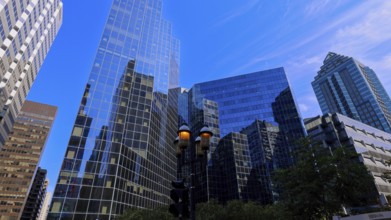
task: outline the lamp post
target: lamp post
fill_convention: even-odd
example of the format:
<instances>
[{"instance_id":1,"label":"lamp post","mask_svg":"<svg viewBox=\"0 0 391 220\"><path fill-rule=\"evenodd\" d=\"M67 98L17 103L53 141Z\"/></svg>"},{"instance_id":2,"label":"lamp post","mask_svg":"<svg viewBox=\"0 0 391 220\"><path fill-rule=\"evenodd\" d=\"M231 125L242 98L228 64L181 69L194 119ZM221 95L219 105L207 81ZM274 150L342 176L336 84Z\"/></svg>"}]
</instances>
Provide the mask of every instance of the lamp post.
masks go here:
<instances>
[{"instance_id":1,"label":"lamp post","mask_svg":"<svg viewBox=\"0 0 391 220\"><path fill-rule=\"evenodd\" d=\"M200 130L199 135L194 141L195 148L189 148L190 152L190 158L186 162L185 155L186 157L185 151L190 145L191 136L191 132L187 124L183 124L178 130L177 134L178 134L177 140L175 140L178 162L178 168L177 175L179 179L181 171L183 164L190 164L191 168L190 181L189 189L190 193L190 219L195 220L195 177L196 169L195 164L204 156L206 156L210 146L210 140L213 135L213 133L210 128L206 125Z\"/></svg>"}]
</instances>

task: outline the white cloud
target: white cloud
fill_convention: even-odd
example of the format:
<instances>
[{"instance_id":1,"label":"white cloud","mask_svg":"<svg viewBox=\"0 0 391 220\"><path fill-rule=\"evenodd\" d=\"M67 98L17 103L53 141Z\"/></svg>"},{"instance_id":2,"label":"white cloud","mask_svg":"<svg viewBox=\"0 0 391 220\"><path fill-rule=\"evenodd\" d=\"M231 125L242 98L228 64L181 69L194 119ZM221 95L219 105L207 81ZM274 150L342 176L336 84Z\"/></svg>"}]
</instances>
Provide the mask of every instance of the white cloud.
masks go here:
<instances>
[{"instance_id":1,"label":"white cloud","mask_svg":"<svg viewBox=\"0 0 391 220\"><path fill-rule=\"evenodd\" d=\"M375 48L391 39L391 1L385 1L381 4L377 4L375 7L367 8L367 13L360 16L356 21L351 24L341 27L337 30L332 46L335 51L339 51L355 56L359 55L364 55L374 48Z\"/></svg>"},{"instance_id":2,"label":"white cloud","mask_svg":"<svg viewBox=\"0 0 391 220\"><path fill-rule=\"evenodd\" d=\"M305 112L306 112L310 109L309 108L306 104L301 103L300 105L299 103L299 107L302 113Z\"/></svg>"},{"instance_id":3,"label":"white cloud","mask_svg":"<svg viewBox=\"0 0 391 220\"><path fill-rule=\"evenodd\" d=\"M331 0L320 0L322 1L317 0L313 0L313 1L309 3L305 9L306 14L309 16L314 15L318 13L323 10L327 6L330 1Z\"/></svg>"},{"instance_id":4,"label":"white cloud","mask_svg":"<svg viewBox=\"0 0 391 220\"><path fill-rule=\"evenodd\" d=\"M227 15L223 18L216 22L213 26L213 28L216 28L216 26L219 26L224 24L236 18L241 16L251 10L255 8L258 12L261 6L259 3L261 2L257 0L251 0L244 4L243 5L243 6L232 11Z\"/></svg>"},{"instance_id":5,"label":"white cloud","mask_svg":"<svg viewBox=\"0 0 391 220\"><path fill-rule=\"evenodd\" d=\"M321 112L320 107L316 98L313 92L312 91L308 91L305 95L299 96L297 100L299 108L303 118L313 117L317 115L321 115Z\"/></svg>"}]
</instances>

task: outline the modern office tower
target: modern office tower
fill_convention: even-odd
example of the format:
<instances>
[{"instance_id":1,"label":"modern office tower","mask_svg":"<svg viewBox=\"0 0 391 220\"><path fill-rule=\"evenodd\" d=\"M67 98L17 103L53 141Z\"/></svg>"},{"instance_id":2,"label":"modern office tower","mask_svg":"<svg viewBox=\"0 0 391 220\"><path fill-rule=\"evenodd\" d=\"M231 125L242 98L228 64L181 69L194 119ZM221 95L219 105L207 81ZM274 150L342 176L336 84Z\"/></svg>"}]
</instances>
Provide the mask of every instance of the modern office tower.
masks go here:
<instances>
[{"instance_id":1,"label":"modern office tower","mask_svg":"<svg viewBox=\"0 0 391 220\"><path fill-rule=\"evenodd\" d=\"M289 152L284 146L287 146L285 135L280 131L279 127L265 121L255 120L252 124L242 130L240 133L247 134L248 146L251 158L252 169L249 178L248 184L254 192L249 195L249 199L264 204L270 204L276 201L278 196L278 192L273 185L272 177L273 173L276 168L282 168L289 164L290 157Z\"/></svg>"},{"instance_id":2,"label":"modern office tower","mask_svg":"<svg viewBox=\"0 0 391 220\"><path fill-rule=\"evenodd\" d=\"M46 179L47 172L46 170L39 167L37 171L28 196L20 219L23 220L37 219L41 211L42 205L44 201L48 184L48 182L44 180Z\"/></svg>"},{"instance_id":3,"label":"modern office tower","mask_svg":"<svg viewBox=\"0 0 391 220\"><path fill-rule=\"evenodd\" d=\"M46 220L47 218L47 217L49 210L50 202L52 197L52 193L47 191L45 195L43 204L42 205L40 213L37 219L38 220Z\"/></svg>"},{"instance_id":4,"label":"modern office tower","mask_svg":"<svg viewBox=\"0 0 391 220\"><path fill-rule=\"evenodd\" d=\"M219 165L220 173L219 196L218 195L219 201L225 202L231 200L241 200L248 201L250 196L255 192L250 190L254 189L248 185L248 179L252 168L249 149L246 135L236 132L232 132L222 138L221 139L214 153L218 159L213 162Z\"/></svg>"},{"instance_id":5,"label":"modern office tower","mask_svg":"<svg viewBox=\"0 0 391 220\"><path fill-rule=\"evenodd\" d=\"M171 181L176 179L176 153L172 143L176 139L177 123L177 104L169 89L178 87L179 55L179 41L172 37L171 24L162 17L162 0L141 1L137 0L114 0L103 33L70 138L54 193L48 219L114 219L125 212L127 208L155 208L171 203L170 195Z\"/></svg>"},{"instance_id":6,"label":"modern office tower","mask_svg":"<svg viewBox=\"0 0 391 220\"><path fill-rule=\"evenodd\" d=\"M24 207L24 204L30 191L35 176L38 169L38 165L53 123L57 111L57 107L39 103L33 102L26 100L17 119L14 124L13 129L9 136L8 140L0 151L0 206L1 220L6 219L19 219Z\"/></svg>"},{"instance_id":7,"label":"modern office tower","mask_svg":"<svg viewBox=\"0 0 391 220\"><path fill-rule=\"evenodd\" d=\"M205 202L212 198L218 199L217 187L218 186L216 181L220 181L216 177L216 171L213 166L212 152L214 152L220 139L219 118L218 106L216 102L203 98L198 98L199 94L195 93L192 88L188 93L188 107L189 109L188 114L190 125L190 129L193 135L193 144L196 137L197 137L201 129L206 125L214 133L210 141L210 148L206 155L203 156L201 161L196 170L196 185L195 190L196 202ZM195 151L195 146L186 151L189 153L191 149ZM188 159L190 154L187 154Z\"/></svg>"},{"instance_id":8,"label":"modern office tower","mask_svg":"<svg viewBox=\"0 0 391 220\"><path fill-rule=\"evenodd\" d=\"M335 148L343 146L354 150L360 155L359 158L362 163L366 166L373 176L378 195L391 195L391 185L389 181L383 177L383 174L391 171L390 163L388 163L391 159L391 134L380 130L358 121L337 113L332 114L326 114L323 116L319 116L305 120L305 125L311 139L317 141L326 147Z\"/></svg>"},{"instance_id":9,"label":"modern office tower","mask_svg":"<svg viewBox=\"0 0 391 220\"><path fill-rule=\"evenodd\" d=\"M302 121L283 68L277 68L268 70L221 79L197 84L192 87L193 93L198 94L197 99L205 98L213 101L218 104L219 112L219 118L220 136L222 137L231 132L238 132L250 125L256 120L264 121L278 127L281 133L283 133L287 140L286 148L290 151L293 147L293 141L305 136L305 130Z\"/></svg>"},{"instance_id":10,"label":"modern office tower","mask_svg":"<svg viewBox=\"0 0 391 220\"><path fill-rule=\"evenodd\" d=\"M293 97L283 68L278 68L208 82L200 83L193 86L189 92L189 123L193 132L197 131L205 120L209 121L208 126L219 130L214 131L215 136L212 141L208 165L208 187L207 198L216 198L223 202L228 198L222 198L220 189L225 188L220 184L225 182L222 169L229 165L221 160L217 148L220 138L232 132L248 134L246 142L251 145L246 147L253 152L249 163L260 167L252 167L246 178L250 178L246 190L250 191L254 189L266 186L264 194L260 192L239 198L254 200L265 203L274 202L274 191L271 187L270 176L272 169L290 166L293 162L291 152L294 148L294 141L305 136L305 130ZM273 158L269 160L259 154L262 152L271 151ZM196 193L198 197L205 197L205 192ZM263 128L256 129L255 120L259 120L257 126L261 127L263 122ZM213 105L205 105L205 101L213 103ZM211 115L207 118L203 112L207 112ZM262 169L261 165L268 167ZM265 130L266 134L260 131ZM207 111L202 111L205 107Z\"/></svg>"},{"instance_id":11,"label":"modern office tower","mask_svg":"<svg viewBox=\"0 0 391 220\"><path fill-rule=\"evenodd\" d=\"M188 89L179 87L178 88L170 89L170 93L171 92L176 95L173 96L176 98L178 115L178 129L183 123L189 124L189 100L188 101L189 98Z\"/></svg>"},{"instance_id":12,"label":"modern office tower","mask_svg":"<svg viewBox=\"0 0 391 220\"><path fill-rule=\"evenodd\" d=\"M48 52L57 34L62 23L62 0L3 0L0 3L0 105L0 149L2 148L22 107L26 97Z\"/></svg>"},{"instance_id":13,"label":"modern office tower","mask_svg":"<svg viewBox=\"0 0 391 220\"><path fill-rule=\"evenodd\" d=\"M336 112L344 115L379 129L391 133L391 101L387 93L373 70L351 57L340 55L335 53L329 52L326 57L312 85L321 108L323 114L332 113Z\"/></svg>"}]
</instances>

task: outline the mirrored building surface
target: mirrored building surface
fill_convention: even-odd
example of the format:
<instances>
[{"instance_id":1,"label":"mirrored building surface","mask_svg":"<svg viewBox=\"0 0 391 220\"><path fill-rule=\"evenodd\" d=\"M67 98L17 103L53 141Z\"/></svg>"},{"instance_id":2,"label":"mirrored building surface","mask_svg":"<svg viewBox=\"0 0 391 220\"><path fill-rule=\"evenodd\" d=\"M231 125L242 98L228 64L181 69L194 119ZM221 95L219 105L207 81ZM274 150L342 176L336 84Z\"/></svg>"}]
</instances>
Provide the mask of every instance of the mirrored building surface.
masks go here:
<instances>
[{"instance_id":1,"label":"mirrored building surface","mask_svg":"<svg viewBox=\"0 0 391 220\"><path fill-rule=\"evenodd\" d=\"M210 156L208 162L209 175L205 178L208 184L200 184L199 198L214 198L224 202L231 199L254 200L266 204L273 202L276 198L276 190L272 187L271 176L274 169L290 166L295 162L291 153L294 149L294 141L305 136L305 130L283 67L267 70L196 84L189 90L189 119L190 127L200 128L202 122L213 128L216 135L212 139ZM240 183L240 187L235 188L238 194L228 196L227 192L231 192L233 186L224 184L228 181ZM226 173L236 173L240 172L235 181L232 175ZM238 140L246 139L240 145L236 145ZM208 101L214 105L204 105ZM238 146L236 150L232 146ZM206 199L198 199L202 202ZM220 139L225 141L219 143ZM210 116L204 114L208 112Z\"/></svg>"},{"instance_id":2,"label":"mirrored building surface","mask_svg":"<svg viewBox=\"0 0 391 220\"><path fill-rule=\"evenodd\" d=\"M169 191L171 187L170 182L176 178L176 165L175 150L171 143L176 138L177 122L177 101L168 90L178 87L179 55L179 41L172 37L171 24L162 17L162 0L114 0L103 33L74 125L54 193L48 219L115 219L130 207L145 208L155 208L170 203Z\"/></svg>"},{"instance_id":3,"label":"mirrored building surface","mask_svg":"<svg viewBox=\"0 0 391 220\"><path fill-rule=\"evenodd\" d=\"M339 113L364 123L371 126L390 133L391 131L391 99L382 85L375 72L370 68L351 57L345 56L331 52L329 52L326 57L312 84L314 90L323 114L332 113Z\"/></svg>"}]
</instances>

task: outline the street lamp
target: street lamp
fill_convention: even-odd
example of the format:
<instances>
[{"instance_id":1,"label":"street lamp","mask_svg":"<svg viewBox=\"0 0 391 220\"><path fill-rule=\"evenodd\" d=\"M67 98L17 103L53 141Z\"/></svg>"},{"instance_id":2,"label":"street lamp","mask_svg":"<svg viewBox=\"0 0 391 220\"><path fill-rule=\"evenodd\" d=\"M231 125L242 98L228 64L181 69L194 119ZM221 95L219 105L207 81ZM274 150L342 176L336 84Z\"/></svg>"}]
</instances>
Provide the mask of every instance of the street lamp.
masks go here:
<instances>
[{"instance_id":1,"label":"street lamp","mask_svg":"<svg viewBox=\"0 0 391 220\"><path fill-rule=\"evenodd\" d=\"M207 151L209 150L210 146L210 140L213 135L213 133L210 128L206 125L200 130L199 135L194 141L195 148L190 148L190 157L186 162L185 157L185 151L190 145L190 141L192 133L191 133L190 129L187 124L183 124L177 131L178 136L174 142L174 145L176 149L176 153L178 160L177 174L178 180L180 177L181 169L184 164L190 164L191 168L191 173L190 175L191 179L189 187L190 195L190 219L195 220L195 196L194 192L195 186L195 175L196 171L195 166L196 162L201 161L202 157L207 155ZM183 216L179 215L180 219Z\"/></svg>"}]
</instances>

